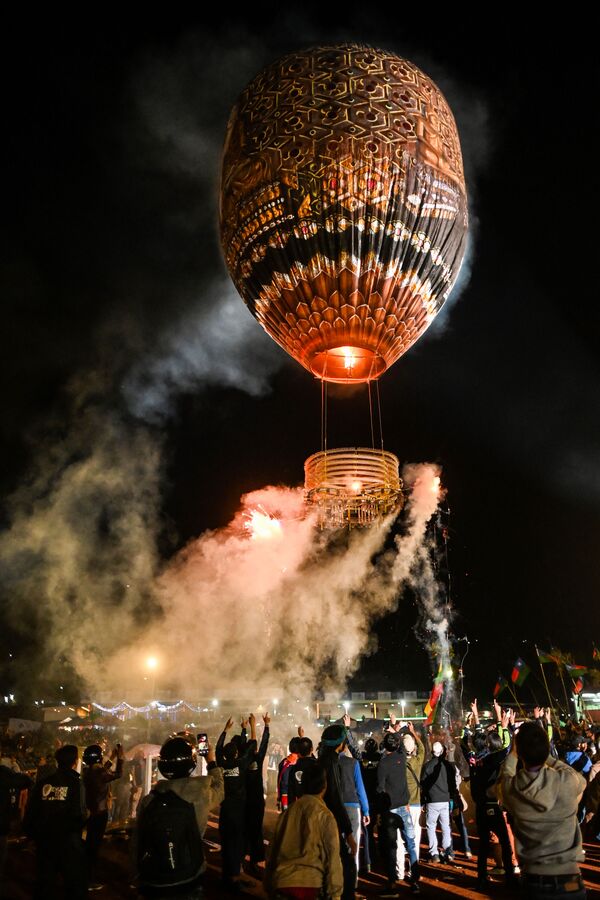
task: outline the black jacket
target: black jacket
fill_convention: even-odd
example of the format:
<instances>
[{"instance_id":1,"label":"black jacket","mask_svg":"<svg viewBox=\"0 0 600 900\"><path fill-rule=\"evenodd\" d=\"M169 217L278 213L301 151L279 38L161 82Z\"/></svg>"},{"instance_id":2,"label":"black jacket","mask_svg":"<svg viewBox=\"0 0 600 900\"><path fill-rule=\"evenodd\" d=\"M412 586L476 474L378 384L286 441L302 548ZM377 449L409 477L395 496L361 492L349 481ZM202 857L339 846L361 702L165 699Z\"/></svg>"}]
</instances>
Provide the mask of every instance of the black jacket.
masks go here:
<instances>
[{"instance_id":1,"label":"black jacket","mask_svg":"<svg viewBox=\"0 0 600 900\"><path fill-rule=\"evenodd\" d=\"M352 826L346 809L343 803L340 764L338 754L334 748L324 747L319 750L319 761L326 771L327 777L327 787L323 800L334 816L340 833L346 836L352 834Z\"/></svg>"},{"instance_id":2,"label":"black jacket","mask_svg":"<svg viewBox=\"0 0 600 900\"><path fill-rule=\"evenodd\" d=\"M406 774L406 753L402 744L398 750L392 753L386 753L380 761L377 771L377 790L382 795L382 808L394 809L409 804L409 793Z\"/></svg>"},{"instance_id":3,"label":"black jacket","mask_svg":"<svg viewBox=\"0 0 600 900\"><path fill-rule=\"evenodd\" d=\"M246 787L248 803L254 805L264 805L263 764L268 746L270 733L269 726L265 726L258 750L251 757L247 773Z\"/></svg>"},{"instance_id":4,"label":"black jacket","mask_svg":"<svg viewBox=\"0 0 600 900\"><path fill-rule=\"evenodd\" d=\"M86 814L84 790L82 780L75 770L58 768L56 772L36 783L32 790L25 814L24 829L28 836L38 841L50 841L72 834L81 834Z\"/></svg>"},{"instance_id":5,"label":"black jacket","mask_svg":"<svg viewBox=\"0 0 600 900\"><path fill-rule=\"evenodd\" d=\"M302 779L305 771L318 763L313 755L306 757L299 757L295 765L290 768L288 782L288 804L290 805L296 800L303 796L304 791L302 785Z\"/></svg>"},{"instance_id":6,"label":"black jacket","mask_svg":"<svg viewBox=\"0 0 600 900\"><path fill-rule=\"evenodd\" d=\"M498 780L501 766L508 753L508 747L488 754L479 758L470 768L470 788L473 801L477 804L484 804L488 802L495 802L497 798L495 790L495 786Z\"/></svg>"},{"instance_id":7,"label":"black jacket","mask_svg":"<svg viewBox=\"0 0 600 900\"><path fill-rule=\"evenodd\" d=\"M20 793L21 790L29 788L32 784L31 779L26 775L15 772L6 766L0 765L0 835L5 835L9 833L12 806L13 800L13 795Z\"/></svg>"},{"instance_id":8,"label":"black jacket","mask_svg":"<svg viewBox=\"0 0 600 900\"><path fill-rule=\"evenodd\" d=\"M245 810L247 795L246 791L248 770L256 752L256 740L251 740L242 745L242 752L232 761L227 761L223 752L227 732L222 732L217 742L216 749L216 757L217 765L223 768L224 786L224 797L221 806L231 811L242 814Z\"/></svg>"},{"instance_id":9,"label":"black jacket","mask_svg":"<svg viewBox=\"0 0 600 900\"><path fill-rule=\"evenodd\" d=\"M422 800L423 804L432 803L442 803L458 800L458 790L456 780L456 768L443 757L432 757L423 767L421 778Z\"/></svg>"}]
</instances>

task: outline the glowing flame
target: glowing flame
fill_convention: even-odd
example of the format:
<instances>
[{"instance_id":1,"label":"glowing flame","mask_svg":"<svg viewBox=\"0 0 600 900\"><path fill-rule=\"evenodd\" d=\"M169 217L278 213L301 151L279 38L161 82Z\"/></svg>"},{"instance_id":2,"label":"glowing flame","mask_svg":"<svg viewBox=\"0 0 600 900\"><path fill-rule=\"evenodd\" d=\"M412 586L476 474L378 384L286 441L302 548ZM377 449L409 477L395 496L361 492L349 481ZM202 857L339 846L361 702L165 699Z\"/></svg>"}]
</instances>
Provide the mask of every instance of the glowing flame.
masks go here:
<instances>
[{"instance_id":1,"label":"glowing flame","mask_svg":"<svg viewBox=\"0 0 600 900\"><path fill-rule=\"evenodd\" d=\"M158 666L158 660L157 658L153 656L149 656L146 660L146 666L149 670L153 670L157 668Z\"/></svg>"},{"instance_id":2,"label":"glowing flame","mask_svg":"<svg viewBox=\"0 0 600 900\"><path fill-rule=\"evenodd\" d=\"M439 476L435 476L433 480L432 487L432 492L434 493L438 493L440 486L441 481Z\"/></svg>"},{"instance_id":3,"label":"glowing flame","mask_svg":"<svg viewBox=\"0 0 600 900\"><path fill-rule=\"evenodd\" d=\"M352 482L351 487L353 491L353 492L358 493L362 490L362 482L358 480Z\"/></svg>"},{"instance_id":4,"label":"glowing flame","mask_svg":"<svg viewBox=\"0 0 600 900\"><path fill-rule=\"evenodd\" d=\"M278 519L271 516L263 509L259 508L245 514L247 520L244 524L245 529L249 532L252 539L257 540L271 539L281 534L281 523Z\"/></svg>"},{"instance_id":5,"label":"glowing flame","mask_svg":"<svg viewBox=\"0 0 600 900\"><path fill-rule=\"evenodd\" d=\"M345 347L340 349L344 355L344 365L346 369L352 369L354 365L355 361L355 357L353 352L353 348L349 347Z\"/></svg>"}]
</instances>

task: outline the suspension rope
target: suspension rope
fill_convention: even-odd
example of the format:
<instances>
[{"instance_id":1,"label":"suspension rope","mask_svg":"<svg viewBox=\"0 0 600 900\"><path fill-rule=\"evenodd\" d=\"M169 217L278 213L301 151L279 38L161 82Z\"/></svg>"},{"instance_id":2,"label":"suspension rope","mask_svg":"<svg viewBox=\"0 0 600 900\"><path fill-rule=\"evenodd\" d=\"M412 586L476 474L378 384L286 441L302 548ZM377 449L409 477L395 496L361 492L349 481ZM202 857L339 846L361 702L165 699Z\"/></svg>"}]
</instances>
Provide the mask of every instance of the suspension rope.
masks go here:
<instances>
[{"instance_id":1,"label":"suspension rope","mask_svg":"<svg viewBox=\"0 0 600 900\"><path fill-rule=\"evenodd\" d=\"M372 391L371 393L371 383L370 379L367 383L368 391L369 408L370 418L370 423L372 444L372 448L375 449L374 423L373 416Z\"/></svg>"},{"instance_id":2,"label":"suspension rope","mask_svg":"<svg viewBox=\"0 0 600 900\"><path fill-rule=\"evenodd\" d=\"M384 447L382 423L381 400L380 395L379 382L380 381L376 380L377 408L378 406L379 431L380 433L381 449L383 453Z\"/></svg>"},{"instance_id":3,"label":"suspension rope","mask_svg":"<svg viewBox=\"0 0 600 900\"><path fill-rule=\"evenodd\" d=\"M324 449L324 435L325 431L324 414L324 387L325 383L324 379L321 379L321 446L320 448L322 452Z\"/></svg>"},{"instance_id":4,"label":"suspension rope","mask_svg":"<svg viewBox=\"0 0 600 900\"><path fill-rule=\"evenodd\" d=\"M327 383L328 382L324 382L324 444L323 449L326 453L327 449L327 424L328 426L327 417L328 390Z\"/></svg>"}]
</instances>

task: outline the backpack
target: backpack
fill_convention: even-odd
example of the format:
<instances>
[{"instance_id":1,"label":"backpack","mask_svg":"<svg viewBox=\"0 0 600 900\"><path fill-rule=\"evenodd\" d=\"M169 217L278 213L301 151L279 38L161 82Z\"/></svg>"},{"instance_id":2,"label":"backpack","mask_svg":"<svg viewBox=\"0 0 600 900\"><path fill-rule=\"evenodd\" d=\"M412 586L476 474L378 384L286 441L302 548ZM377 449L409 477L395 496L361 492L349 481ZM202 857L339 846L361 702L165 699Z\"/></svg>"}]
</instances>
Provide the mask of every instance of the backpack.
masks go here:
<instances>
[{"instance_id":1,"label":"backpack","mask_svg":"<svg viewBox=\"0 0 600 900\"><path fill-rule=\"evenodd\" d=\"M183 799L171 790L157 792L152 790L150 801L140 813L138 827L138 848L137 859L140 884L150 887L172 887L194 881L200 873L204 862L202 841L193 804Z\"/></svg>"}]
</instances>

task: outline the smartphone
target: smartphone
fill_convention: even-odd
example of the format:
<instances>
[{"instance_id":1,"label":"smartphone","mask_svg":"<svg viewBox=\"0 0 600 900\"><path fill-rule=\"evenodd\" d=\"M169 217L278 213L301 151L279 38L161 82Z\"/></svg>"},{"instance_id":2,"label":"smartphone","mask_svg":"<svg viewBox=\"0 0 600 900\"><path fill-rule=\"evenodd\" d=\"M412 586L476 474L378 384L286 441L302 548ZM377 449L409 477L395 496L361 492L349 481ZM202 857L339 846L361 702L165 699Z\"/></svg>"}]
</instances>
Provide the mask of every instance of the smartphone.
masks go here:
<instances>
[{"instance_id":1,"label":"smartphone","mask_svg":"<svg viewBox=\"0 0 600 900\"><path fill-rule=\"evenodd\" d=\"M197 736L197 751L198 755L203 756L207 756L208 752L208 737L207 733L198 733Z\"/></svg>"}]
</instances>

